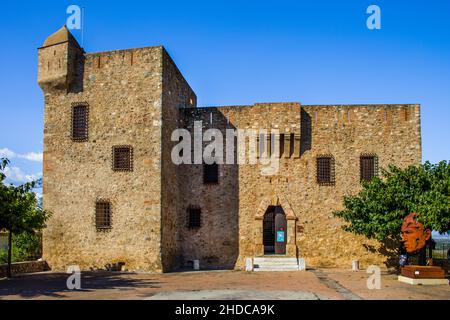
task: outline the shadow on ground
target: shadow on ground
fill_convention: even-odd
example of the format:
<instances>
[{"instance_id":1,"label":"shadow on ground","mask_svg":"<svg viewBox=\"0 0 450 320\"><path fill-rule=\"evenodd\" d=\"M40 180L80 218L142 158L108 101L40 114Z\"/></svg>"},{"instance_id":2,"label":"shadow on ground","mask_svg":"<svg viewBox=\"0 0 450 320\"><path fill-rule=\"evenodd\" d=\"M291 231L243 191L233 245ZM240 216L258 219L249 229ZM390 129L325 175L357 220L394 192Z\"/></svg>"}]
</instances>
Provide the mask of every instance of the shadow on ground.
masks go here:
<instances>
[{"instance_id":1,"label":"shadow on ground","mask_svg":"<svg viewBox=\"0 0 450 320\"><path fill-rule=\"evenodd\" d=\"M41 273L35 274L17 276L10 279L0 280L0 298L11 296L18 296L24 298L31 298L39 296L45 296L55 298L64 298L64 292L72 292L75 290L69 290L66 283L70 274L60 273ZM133 290L137 288L160 288L159 282L151 279L139 279L127 277L127 273L99 272L82 272L81 277L82 288L77 292L90 292L96 290L108 289L125 290Z\"/></svg>"}]
</instances>

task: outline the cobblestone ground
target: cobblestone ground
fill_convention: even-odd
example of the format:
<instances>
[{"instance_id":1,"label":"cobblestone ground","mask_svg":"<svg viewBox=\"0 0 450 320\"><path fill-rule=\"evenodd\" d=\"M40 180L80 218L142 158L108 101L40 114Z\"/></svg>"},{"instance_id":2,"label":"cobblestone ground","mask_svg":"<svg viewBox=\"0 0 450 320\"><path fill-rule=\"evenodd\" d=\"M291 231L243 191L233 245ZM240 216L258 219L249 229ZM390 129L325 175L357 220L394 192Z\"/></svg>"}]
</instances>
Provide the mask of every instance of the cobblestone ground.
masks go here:
<instances>
[{"instance_id":1,"label":"cobblestone ground","mask_svg":"<svg viewBox=\"0 0 450 320\"><path fill-rule=\"evenodd\" d=\"M366 283L369 275L363 271L355 272L339 269L314 270L293 272L266 272L250 273L234 271L216 271L171 273L165 274L97 272L82 272L81 290L68 290L66 284L68 274L58 273L41 273L18 276L12 279L0 279L0 299L144 299L148 300L157 299L338 299L450 299L450 286L413 286L398 282L395 275L391 275L384 272L381 279L381 290L368 290Z\"/></svg>"}]
</instances>

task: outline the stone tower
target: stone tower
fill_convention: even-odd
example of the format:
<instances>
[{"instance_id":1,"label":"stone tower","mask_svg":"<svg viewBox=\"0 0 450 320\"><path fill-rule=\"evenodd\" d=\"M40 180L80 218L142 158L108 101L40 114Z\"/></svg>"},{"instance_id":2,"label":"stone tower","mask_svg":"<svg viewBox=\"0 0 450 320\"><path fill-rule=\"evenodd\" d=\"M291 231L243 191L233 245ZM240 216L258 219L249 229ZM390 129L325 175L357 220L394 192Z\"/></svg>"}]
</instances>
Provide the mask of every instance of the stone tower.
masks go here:
<instances>
[{"instance_id":1,"label":"stone tower","mask_svg":"<svg viewBox=\"0 0 450 320\"><path fill-rule=\"evenodd\" d=\"M39 62L38 82L44 93L45 104L44 115L43 207L52 213L43 235L43 256L53 270L64 270L71 265L77 265L83 268L104 268L109 265L124 265L125 269L163 271L173 268L180 253L176 227L179 223L177 215L177 169L170 160L171 133L177 126L180 108L196 106L196 97L164 48L160 46L86 54L67 29L65 26L47 39L42 48L38 48ZM128 160L126 165L117 159L123 159L123 151Z\"/></svg>"},{"instance_id":2,"label":"stone tower","mask_svg":"<svg viewBox=\"0 0 450 320\"><path fill-rule=\"evenodd\" d=\"M82 72L79 67L82 67L84 51L67 28L64 26L45 40L42 47L38 49L38 83L44 91L53 89L70 91L75 90Z\"/></svg>"}]
</instances>

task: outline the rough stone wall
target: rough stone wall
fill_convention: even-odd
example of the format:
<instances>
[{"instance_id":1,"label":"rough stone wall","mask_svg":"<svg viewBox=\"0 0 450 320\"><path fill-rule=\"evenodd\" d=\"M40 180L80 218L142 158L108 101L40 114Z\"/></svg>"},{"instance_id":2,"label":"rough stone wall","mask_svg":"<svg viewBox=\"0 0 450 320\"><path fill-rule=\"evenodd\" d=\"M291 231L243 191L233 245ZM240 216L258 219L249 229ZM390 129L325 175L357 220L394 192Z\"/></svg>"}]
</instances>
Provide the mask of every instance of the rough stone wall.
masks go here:
<instances>
[{"instance_id":1,"label":"rough stone wall","mask_svg":"<svg viewBox=\"0 0 450 320\"><path fill-rule=\"evenodd\" d=\"M390 163L403 167L421 164L420 108L418 105L365 105L359 106L352 105L348 106L305 106L304 108L311 120L312 134L312 148L304 153L294 170L303 174L290 177L293 182L286 186L286 192L299 219L298 223L304 231L298 233L297 241L300 253L310 264L320 266L349 266L354 258L360 260L363 266L388 263L385 250L376 241L369 241L362 236L355 236L341 230L342 221L332 216L332 211L342 209L342 197L347 194L355 194L361 189L359 171L359 156L364 153L373 153L377 155L380 168L386 168ZM332 154L335 159L335 168L336 182L335 186L319 186L315 181L316 164L314 158L321 154Z\"/></svg>"},{"instance_id":2,"label":"rough stone wall","mask_svg":"<svg viewBox=\"0 0 450 320\"><path fill-rule=\"evenodd\" d=\"M386 255L379 243L345 232L341 229L342 221L332 215L333 210L341 209L344 194L354 194L360 190L359 156L364 153L376 153L380 168L392 163L402 167L421 163L420 114L419 105L305 106L301 109L299 104L258 104L254 106L210 108L185 111L185 125L189 128L195 120L202 119L208 128L211 111L216 119L223 119L217 123L212 127L223 128L229 119L229 127L263 129L275 128L286 134L301 135L300 144L289 158L281 157L279 174L272 176L261 176L261 165L220 166L221 183L216 186L203 185L201 165L184 166L183 172L189 182L183 192L185 205L192 203L200 205L205 221L201 229L194 231L183 229L183 255L189 259L200 259L203 264L209 266L227 266L238 250L239 254L235 267L243 268L245 258L261 254L258 245L257 234L262 232L262 221L254 220L261 203L280 204L280 198L287 202L297 218L291 230L295 230L295 235L287 234L294 240L299 256L305 257L308 264L315 266L334 266L349 267L353 259L359 259L362 265L386 263ZM334 186L321 186L316 183L316 155L332 154L335 160L335 170L336 182ZM237 230L239 237L239 247L232 246L226 251L221 239L233 239ZM208 254L215 259L208 261ZM291 250L288 254L297 254Z\"/></svg>"},{"instance_id":3,"label":"rough stone wall","mask_svg":"<svg viewBox=\"0 0 450 320\"><path fill-rule=\"evenodd\" d=\"M179 169L180 208L179 206L180 223L178 227L180 231L182 254L181 261L183 266L187 266L194 260L200 260L200 268L234 268L238 253L238 240L239 226L238 222L239 202L239 193L238 165L219 165L219 184L203 184L203 166L198 164L181 164ZM234 127L228 121L221 110L217 108L182 109L182 126L190 131L193 137L193 121L203 121L204 130L212 128L221 130L225 137L225 129ZM187 228L188 220L188 207L201 207L201 229L191 229Z\"/></svg>"},{"instance_id":4,"label":"rough stone wall","mask_svg":"<svg viewBox=\"0 0 450 320\"><path fill-rule=\"evenodd\" d=\"M53 89L77 92L81 90L80 86L82 82L80 78L82 75L84 60L84 53L77 43L71 41L67 41L60 44L39 48L38 53L38 82L45 91L55 90Z\"/></svg>"},{"instance_id":5,"label":"rough stone wall","mask_svg":"<svg viewBox=\"0 0 450 320\"><path fill-rule=\"evenodd\" d=\"M44 89L45 96L43 193L44 209L54 212L44 232L43 257L54 271L64 269L69 265L78 265L84 268L103 268L108 264L124 262L126 269L162 271L160 247L161 233L161 160L162 78L162 46L139 49L107 52L85 55L82 76L82 90L76 92L49 88ZM89 137L87 142L74 142L71 138L71 104L85 102L89 104ZM130 172L116 172L112 170L112 149L113 145L132 145L134 154L134 170ZM98 232L95 226L95 202L99 199L106 199L112 202L112 230Z\"/></svg>"},{"instance_id":6,"label":"rough stone wall","mask_svg":"<svg viewBox=\"0 0 450 320\"><path fill-rule=\"evenodd\" d=\"M39 81L45 96L44 143L44 208L54 213L44 232L43 256L53 270L62 270L71 264L85 268L104 268L108 265L124 263L125 270L169 271L199 258L202 268L243 268L245 258L262 255L262 216L268 205L281 205L288 217L288 256L304 256L309 266L349 266L353 259L359 259L363 265L386 263L385 253L379 243L342 231L342 221L332 216L332 212L342 208L343 195L359 192L359 156L365 152L378 155L379 168L394 164L402 167L421 163L420 109L418 105L370 105L302 106L297 103L266 103L253 105L210 108L196 108L196 96L164 49L160 47L83 54L78 47L68 42L39 49ZM203 184L203 165L173 165L171 158L171 133L176 127L186 128L192 132L194 120L203 120L203 129L216 128L225 133L225 129L277 129L288 138L293 151L280 157L280 169L277 175L267 176L261 174L262 164L219 164L219 184ZM71 124L72 104L87 103L89 107L89 139L83 143L71 140ZM329 153L334 156L336 183L332 186L321 186L316 183L316 156ZM130 172L116 172L111 169L112 148L116 145L132 145L134 170ZM112 201L112 229L100 232L95 228L95 202L100 199ZM187 229L187 211L190 206L202 208L202 226L198 229Z\"/></svg>"},{"instance_id":7,"label":"rough stone wall","mask_svg":"<svg viewBox=\"0 0 450 320\"><path fill-rule=\"evenodd\" d=\"M179 110L183 108L196 106L196 96L166 51L162 50L163 70L162 120L161 143L162 150L161 167L161 251L163 270L172 270L177 268L181 265L180 256L179 228L182 223L179 218L178 209L180 205L180 193L178 187L178 167L172 162L171 155L172 148L174 144L171 140L171 135L174 130L178 128L180 115Z\"/></svg>"},{"instance_id":8,"label":"rough stone wall","mask_svg":"<svg viewBox=\"0 0 450 320\"><path fill-rule=\"evenodd\" d=\"M65 88L67 85L68 73L69 73L68 69L70 64L68 51L70 46L69 41L58 45L55 45L44 48L40 48L38 52L38 80L39 84L47 89L51 89L51 86Z\"/></svg>"}]
</instances>

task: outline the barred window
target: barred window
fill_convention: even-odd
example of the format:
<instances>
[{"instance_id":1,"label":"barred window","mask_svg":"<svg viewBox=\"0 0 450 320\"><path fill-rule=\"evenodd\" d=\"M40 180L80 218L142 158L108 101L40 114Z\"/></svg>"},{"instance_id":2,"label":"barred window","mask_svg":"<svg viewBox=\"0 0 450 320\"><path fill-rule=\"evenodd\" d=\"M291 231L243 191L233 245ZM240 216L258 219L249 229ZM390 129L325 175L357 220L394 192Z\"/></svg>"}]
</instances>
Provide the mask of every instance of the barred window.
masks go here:
<instances>
[{"instance_id":1,"label":"barred window","mask_svg":"<svg viewBox=\"0 0 450 320\"><path fill-rule=\"evenodd\" d=\"M214 164L203 164L203 179L205 184L218 184L219 177L219 168L217 163L212 163Z\"/></svg>"},{"instance_id":2,"label":"barred window","mask_svg":"<svg viewBox=\"0 0 450 320\"><path fill-rule=\"evenodd\" d=\"M317 183L321 185L334 185L335 183L335 179L334 158L331 156L320 156L316 158L317 170Z\"/></svg>"},{"instance_id":3,"label":"barred window","mask_svg":"<svg viewBox=\"0 0 450 320\"><path fill-rule=\"evenodd\" d=\"M133 148L130 146L114 146L112 150L112 166L114 171L132 171L133 169Z\"/></svg>"},{"instance_id":4,"label":"barred window","mask_svg":"<svg viewBox=\"0 0 450 320\"><path fill-rule=\"evenodd\" d=\"M372 179L374 177L378 175L378 158L376 155L372 154L364 154L360 156L360 180L363 181L368 181Z\"/></svg>"},{"instance_id":5,"label":"barred window","mask_svg":"<svg viewBox=\"0 0 450 320\"><path fill-rule=\"evenodd\" d=\"M95 214L96 222L96 228L99 229L107 229L111 228L111 203L108 201L102 200L96 202L96 216Z\"/></svg>"},{"instance_id":6,"label":"barred window","mask_svg":"<svg viewBox=\"0 0 450 320\"><path fill-rule=\"evenodd\" d=\"M189 208L188 211L188 228L192 229L201 227L201 209L199 208Z\"/></svg>"},{"instance_id":7,"label":"barred window","mask_svg":"<svg viewBox=\"0 0 450 320\"><path fill-rule=\"evenodd\" d=\"M76 104L72 106L72 128L71 133L73 141L77 141L79 142L88 140L88 104Z\"/></svg>"}]
</instances>

